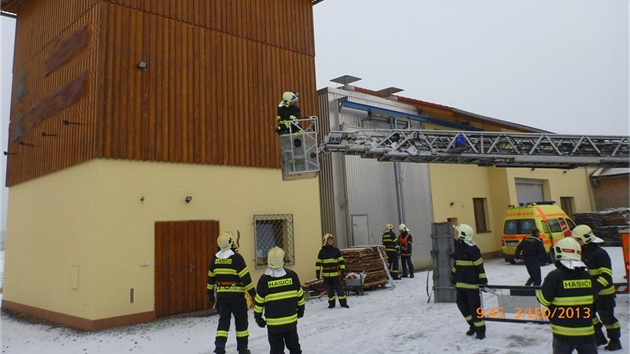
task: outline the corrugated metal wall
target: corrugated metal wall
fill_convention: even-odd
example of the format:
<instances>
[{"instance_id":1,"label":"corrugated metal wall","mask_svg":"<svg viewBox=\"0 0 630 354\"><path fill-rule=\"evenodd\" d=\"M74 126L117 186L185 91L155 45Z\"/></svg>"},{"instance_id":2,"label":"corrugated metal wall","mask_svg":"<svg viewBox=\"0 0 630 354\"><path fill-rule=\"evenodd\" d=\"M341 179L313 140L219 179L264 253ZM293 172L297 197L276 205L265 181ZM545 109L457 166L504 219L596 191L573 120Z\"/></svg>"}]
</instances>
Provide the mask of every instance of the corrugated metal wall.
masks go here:
<instances>
[{"instance_id":1,"label":"corrugated metal wall","mask_svg":"<svg viewBox=\"0 0 630 354\"><path fill-rule=\"evenodd\" d=\"M278 138L274 134L276 107L284 90L299 90L303 115L316 115L316 104L312 4L311 0L173 1L68 1L34 0L22 3L18 12L14 85L14 98L19 85L19 70L26 68L29 74L25 86L29 94L22 104L13 100L11 130L15 128L19 115L80 72L88 71L87 91L77 103L46 118L46 123L63 130L65 135L56 137L58 149L45 148L36 131L26 124L22 140L35 146L11 144L7 178L9 186L97 157L256 167L279 168ZM55 48L54 43L68 37L84 23L91 27L89 46L80 53L81 59L74 58L50 77L42 78L43 59ZM60 126L64 119L81 123L75 126ZM56 7L50 13L43 12L55 3ZM138 68L139 61L147 62L146 68ZM43 40L33 33L45 33ZM29 42L33 35L37 43ZM63 15L52 17L56 11ZM45 144L55 139L48 137Z\"/></svg>"},{"instance_id":2,"label":"corrugated metal wall","mask_svg":"<svg viewBox=\"0 0 630 354\"><path fill-rule=\"evenodd\" d=\"M323 229L332 228L340 235L337 240L341 247L353 246L352 227L350 223L352 215L367 215L369 240L373 244L380 244L382 232L386 223L397 224L404 221L411 230L414 237L414 265L418 267L429 266L430 262L432 209L428 166L424 164L401 164L400 172L405 220L399 220L397 204L396 181L393 163L379 162L374 159L363 159L357 156L346 156L338 154L329 154L330 163L322 165L320 176L320 187L322 195L334 194L328 197L322 197L322 221ZM328 133L330 129L338 129L340 124L371 129L390 129L390 122L386 120L364 120L367 116L366 112L344 108L339 112L338 98L347 97L350 101L413 114L417 113L413 107L355 92L329 88L319 91L320 109L323 102L327 102L327 115L321 112L322 137ZM420 129L419 123L412 121L412 127Z\"/></svg>"}]
</instances>

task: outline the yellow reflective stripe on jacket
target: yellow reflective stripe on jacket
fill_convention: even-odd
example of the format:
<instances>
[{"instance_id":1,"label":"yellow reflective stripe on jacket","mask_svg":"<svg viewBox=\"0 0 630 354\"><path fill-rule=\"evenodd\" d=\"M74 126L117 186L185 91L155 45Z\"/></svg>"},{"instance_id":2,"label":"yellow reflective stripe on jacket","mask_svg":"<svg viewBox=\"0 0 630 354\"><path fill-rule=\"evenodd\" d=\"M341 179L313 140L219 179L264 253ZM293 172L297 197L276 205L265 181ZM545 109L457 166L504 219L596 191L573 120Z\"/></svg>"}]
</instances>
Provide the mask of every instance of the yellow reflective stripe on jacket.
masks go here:
<instances>
[{"instance_id":1,"label":"yellow reflective stripe on jacket","mask_svg":"<svg viewBox=\"0 0 630 354\"><path fill-rule=\"evenodd\" d=\"M470 284L461 282L457 282L455 286L456 288L473 289L479 289L479 288L478 284Z\"/></svg>"},{"instance_id":2,"label":"yellow reflective stripe on jacket","mask_svg":"<svg viewBox=\"0 0 630 354\"><path fill-rule=\"evenodd\" d=\"M603 287L607 287L609 284L609 283L605 278L600 276L600 277L597 278L597 282L599 282Z\"/></svg>"},{"instance_id":3,"label":"yellow reflective stripe on jacket","mask_svg":"<svg viewBox=\"0 0 630 354\"><path fill-rule=\"evenodd\" d=\"M458 266L472 266L474 265L473 261L467 260L456 260L455 265Z\"/></svg>"},{"instance_id":4,"label":"yellow reflective stripe on jacket","mask_svg":"<svg viewBox=\"0 0 630 354\"><path fill-rule=\"evenodd\" d=\"M480 258L478 259L474 261L473 260L473 265L476 266L483 264L483 260L484 259Z\"/></svg>"},{"instance_id":5,"label":"yellow reflective stripe on jacket","mask_svg":"<svg viewBox=\"0 0 630 354\"><path fill-rule=\"evenodd\" d=\"M215 274L218 275L237 275L237 271L235 269L229 268L216 268L215 270Z\"/></svg>"},{"instance_id":6,"label":"yellow reflective stripe on jacket","mask_svg":"<svg viewBox=\"0 0 630 354\"><path fill-rule=\"evenodd\" d=\"M289 324L293 323L297 321L297 314L295 314L290 316L277 318L271 318L267 317L266 322L267 326L277 326Z\"/></svg>"},{"instance_id":7,"label":"yellow reflective stripe on jacket","mask_svg":"<svg viewBox=\"0 0 630 354\"><path fill-rule=\"evenodd\" d=\"M599 270L599 274L607 274L611 276L612 278L613 274L613 273L611 269L606 267L601 267L597 270Z\"/></svg>"},{"instance_id":8,"label":"yellow reflective stripe on jacket","mask_svg":"<svg viewBox=\"0 0 630 354\"><path fill-rule=\"evenodd\" d=\"M543 306L547 307L551 305L551 302L544 298L544 295L543 295L541 290L536 290L536 298L540 304L541 303Z\"/></svg>"},{"instance_id":9,"label":"yellow reflective stripe on jacket","mask_svg":"<svg viewBox=\"0 0 630 354\"><path fill-rule=\"evenodd\" d=\"M218 286L217 289L217 293L243 293L245 292L245 288L243 286L237 285L233 285L235 286Z\"/></svg>"},{"instance_id":10,"label":"yellow reflective stripe on jacket","mask_svg":"<svg viewBox=\"0 0 630 354\"><path fill-rule=\"evenodd\" d=\"M305 304L303 288L302 290L301 286L297 292L297 296L299 300L298 301L298 306L300 306Z\"/></svg>"},{"instance_id":11,"label":"yellow reflective stripe on jacket","mask_svg":"<svg viewBox=\"0 0 630 354\"><path fill-rule=\"evenodd\" d=\"M553 333L555 334L567 336L589 336L595 334L593 326L583 327L570 327L560 326L555 324L551 324L551 328Z\"/></svg>"},{"instance_id":12,"label":"yellow reflective stripe on jacket","mask_svg":"<svg viewBox=\"0 0 630 354\"><path fill-rule=\"evenodd\" d=\"M600 295L610 295L615 294L615 290L614 286L610 286L608 287L603 289L597 294Z\"/></svg>"},{"instance_id":13,"label":"yellow reflective stripe on jacket","mask_svg":"<svg viewBox=\"0 0 630 354\"><path fill-rule=\"evenodd\" d=\"M241 278L247 274L249 272L247 267L244 267L246 268L242 268L244 269L240 271L237 275Z\"/></svg>"},{"instance_id":14,"label":"yellow reflective stripe on jacket","mask_svg":"<svg viewBox=\"0 0 630 354\"><path fill-rule=\"evenodd\" d=\"M287 291L269 294L265 296L265 302L268 302L281 300L295 298L296 296L296 291L294 290L289 290L291 291Z\"/></svg>"},{"instance_id":15,"label":"yellow reflective stripe on jacket","mask_svg":"<svg viewBox=\"0 0 630 354\"><path fill-rule=\"evenodd\" d=\"M214 284L211 284L207 283L207 290L214 290L214 286L215 288Z\"/></svg>"},{"instance_id":16,"label":"yellow reflective stripe on jacket","mask_svg":"<svg viewBox=\"0 0 630 354\"><path fill-rule=\"evenodd\" d=\"M593 295L586 295L585 296L565 297L556 297L552 302L553 305L560 306L579 306L586 305L588 306L592 304L593 300Z\"/></svg>"}]
</instances>

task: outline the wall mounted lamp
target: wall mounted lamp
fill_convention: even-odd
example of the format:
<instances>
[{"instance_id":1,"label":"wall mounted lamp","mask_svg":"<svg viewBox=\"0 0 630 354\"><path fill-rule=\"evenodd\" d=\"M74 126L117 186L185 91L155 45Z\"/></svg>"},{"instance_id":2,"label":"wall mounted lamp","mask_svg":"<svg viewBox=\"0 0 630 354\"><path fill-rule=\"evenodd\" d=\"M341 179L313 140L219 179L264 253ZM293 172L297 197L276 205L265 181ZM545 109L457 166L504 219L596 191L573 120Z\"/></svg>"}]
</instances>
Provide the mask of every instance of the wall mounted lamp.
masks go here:
<instances>
[{"instance_id":1,"label":"wall mounted lamp","mask_svg":"<svg viewBox=\"0 0 630 354\"><path fill-rule=\"evenodd\" d=\"M55 137L58 135L56 134L47 133L46 131L42 131L41 134L42 137Z\"/></svg>"},{"instance_id":2,"label":"wall mounted lamp","mask_svg":"<svg viewBox=\"0 0 630 354\"><path fill-rule=\"evenodd\" d=\"M3 152L4 156L13 155L17 155L17 153L15 152L11 152L5 151Z\"/></svg>"},{"instance_id":3,"label":"wall mounted lamp","mask_svg":"<svg viewBox=\"0 0 630 354\"><path fill-rule=\"evenodd\" d=\"M66 120L63 120L63 125L81 125L81 123L79 122L74 122Z\"/></svg>"},{"instance_id":4,"label":"wall mounted lamp","mask_svg":"<svg viewBox=\"0 0 630 354\"><path fill-rule=\"evenodd\" d=\"M138 68L139 68L143 69L147 67L148 63L146 61L142 60L138 63Z\"/></svg>"},{"instance_id":5,"label":"wall mounted lamp","mask_svg":"<svg viewBox=\"0 0 630 354\"><path fill-rule=\"evenodd\" d=\"M192 196L186 196L185 201L186 203L190 203L192 200Z\"/></svg>"}]
</instances>

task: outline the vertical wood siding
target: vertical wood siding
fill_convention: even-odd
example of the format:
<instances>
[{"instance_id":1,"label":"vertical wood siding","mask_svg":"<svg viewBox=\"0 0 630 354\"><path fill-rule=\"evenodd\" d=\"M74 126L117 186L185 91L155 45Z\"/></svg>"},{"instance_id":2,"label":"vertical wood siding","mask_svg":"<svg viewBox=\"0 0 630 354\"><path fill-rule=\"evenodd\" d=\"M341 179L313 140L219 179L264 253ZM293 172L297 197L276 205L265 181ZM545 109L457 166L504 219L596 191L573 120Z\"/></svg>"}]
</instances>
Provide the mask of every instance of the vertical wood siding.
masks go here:
<instances>
[{"instance_id":1,"label":"vertical wood siding","mask_svg":"<svg viewBox=\"0 0 630 354\"><path fill-rule=\"evenodd\" d=\"M35 103L82 71L89 71L88 92L80 101L42 124L42 131L52 129L43 125L68 120L81 122L82 126L63 126L64 132L73 132L71 143L58 139L59 148L55 151L10 144L10 151L19 153L10 156L7 182L9 186L94 158L107 158L272 168L280 167L277 137L274 132L276 107L284 90L299 90L303 115L317 115L316 105L312 5L310 0L175 1L103 0L82 16L87 1L54 2L60 7L68 6L80 17L66 25L55 41L87 22L91 27L90 42L79 58L74 58L41 82L36 82L43 71L43 59L54 47L51 40L41 42L39 51L31 48L27 36L17 36L16 51L24 59L14 67L28 69L28 94L21 106ZM47 31L34 20L52 2L42 0L25 2L18 13L18 31ZM26 127L27 135L24 140L34 139L40 132ZM14 99L11 117L17 117L20 110ZM143 70L137 66L141 60L149 64ZM25 150L38 158L25 158ZM14 93L19 77L17 73L14 77ZM40 138L49 144L54 138Z\"/></svg>"},{"instance_id":2,"label":"vertical wood siding","mask_svg":"<svg viewBox=\"0 0 630 354\"><path fill-rule=\"evenodd\" d=\"M95 69L97 64L96 25L99 15L99 6L94 6L83 14L77 9L72 10L81 17L72 22L66 13L57 17L59 21L67 21L64 26L58 26L64 30L54 36L51 32L57 28L51 26L50 31L40 28L41 35L29 39L23 32L30 33L31 18L23 23L18 20L16 40L16 61L14 65L14 78L10 125L9 129L8 150L16 155L7 155L7 187L92 159L94 155L93 129L96 118L96 90ZM88 43L67 62L46 75L45 64L46 59L60 41L81 30L82 26L88 26L89 37ZM82 75L86 75L85 81L86 85L79 98L66 108L55 110L51 103L58 104L59 97L52 99L50 95ZM54 41L42 42L43 48L38 48L33 45L43 37L52 36ZM80 123L82 125L63 125L64 120ZM38 112L43 102L49 107L43 107L49 114ZM16 91L20 86L24 93L18 98ZM41 3L48 5L46 1L33 1L34 4ZM57 136L43 137L42 132ZM19 58L30 58L24 62L20 62ZM18 140L28 145L17 145ZM55 11L46 17L54 17Z\"/></svg>"}]
</instances>

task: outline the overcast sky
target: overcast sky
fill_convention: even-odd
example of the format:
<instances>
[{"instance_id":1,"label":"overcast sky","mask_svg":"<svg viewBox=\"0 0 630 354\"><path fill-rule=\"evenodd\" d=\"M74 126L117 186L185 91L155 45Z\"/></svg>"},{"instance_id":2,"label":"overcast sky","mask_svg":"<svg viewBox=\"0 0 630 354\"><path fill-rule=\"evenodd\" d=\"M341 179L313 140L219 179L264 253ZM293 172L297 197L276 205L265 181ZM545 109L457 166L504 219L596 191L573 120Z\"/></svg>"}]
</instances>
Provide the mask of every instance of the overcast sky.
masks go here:
<instances>
[{"instance_id":1,"label":"overcast sky","mask_svg":"<svg viewBox=\"0 0 630 354\"><path fill-rule=\"evenodd\" d=\"M392 86L404 89L401 95L563 134L616 135L629 135L629 0L545 0L509 1L502 0L450 1L422 0L327 0L314 6L317 88L336 85L330 79L347 74L363 78L354 85L376 90ZM2 17L0 21L0 82L1 86L0 115L2 122L1 150L6 151L12 67L13 20ZM5 184L5 157L1 156L1 186Z\"/></svg>"}]
</instances>

